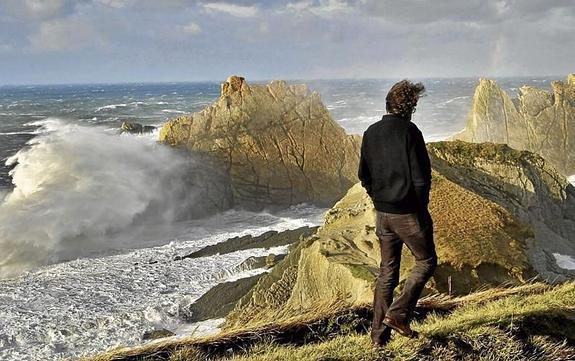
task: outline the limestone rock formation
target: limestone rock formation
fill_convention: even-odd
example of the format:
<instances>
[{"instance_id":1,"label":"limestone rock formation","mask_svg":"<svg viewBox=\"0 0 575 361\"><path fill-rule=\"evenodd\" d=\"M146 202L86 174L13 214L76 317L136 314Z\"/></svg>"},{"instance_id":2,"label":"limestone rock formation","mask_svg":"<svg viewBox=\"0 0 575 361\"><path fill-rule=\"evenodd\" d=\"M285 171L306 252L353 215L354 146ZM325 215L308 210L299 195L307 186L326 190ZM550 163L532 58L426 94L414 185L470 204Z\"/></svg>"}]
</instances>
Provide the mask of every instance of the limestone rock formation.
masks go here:
<instances>
[{"instance_id":1,"label":"limestone rock formation","mask_svg":"<svg viewBox=\"0 0 575 361\"><path fill-rule=\"evenodd\" d=\"M339 199L356 180L360 143L360 137L347 135L342 127L333 120L316 92L310 93L305 85L289 85L283 81L273 81L267 85L249 84L242 77L232 76L222 84L220 97L214 104L197 113L173 119L164 125L160 132L160 141L175 146L183 146L194 152L216 160L226 171L230 179L234 204L250 208L258 208L277 205L283 206L306 202L327 206Z\"/></svg>"},{"instance_id":2,"label":"limestone rock formation","mask_svg":"<svg viewBox=\"0 0 575 361\"><path fill-rule=\"evenodd\" d=\"M434 169L449 179L472 191L498 204L509 211L523 224L530 224L534 236L528 239L527 245L530 262L536 271L547 281L561 281L574 276L575 272L558 268L553 254L575 256L575 187L547 161L537 154L527 151L518 151L504 144L483 143L478 145L460 141L431 143L428 148Z\"/></svg>"},{"instance_id":3,"label":"limestone rock formation","mask_svg":"<svg viewBox=\"0 0 575 361\"><path fill-rule=\"evenodd\" d=\"M450 289L455 293L466 293L482 286L522 282L537 274L550 282L575 277L575 272L558 268L552 252L575 256L575 188L540 157L527 151L517 151L505 145L479 144L456 141L429 143L428 148L434 169L429 209L434 220L435 240L439 258L439 265L427 288L445 292ZM370 199L358 182L326 215L324 225L318 229L317 233L300 244L297 252L290 253L274 270L279 274L263 277L251 292L241 300L227 319L227 327L272 315L279 317L292 315L323 303L344 302L350 304L371 303L373 295L373 282L379 267L379 246L374 227L375 213ZM405 248L402 263L402 276L414 265L412 257Z\"/></svg>"},{"instance_id":4,"label":"limestone rock formation","mask_svg":"<svg viewBox=\"0 0 575 361\"><path fill-rule=\"evenodd\" d=\"M523 150L529 150L539 154L549 161L561 172L566 175L575 174L575 74L570 74L566 82L556 81L551 82L552 92L530 86L524 86L519 89L519 95L517 99L513 99L492 80L481 79L475 91L472 107L469 114L466 128L451 138L472 142L484 142L505 143L516 149Z\"/></svg>"}]
</instances>

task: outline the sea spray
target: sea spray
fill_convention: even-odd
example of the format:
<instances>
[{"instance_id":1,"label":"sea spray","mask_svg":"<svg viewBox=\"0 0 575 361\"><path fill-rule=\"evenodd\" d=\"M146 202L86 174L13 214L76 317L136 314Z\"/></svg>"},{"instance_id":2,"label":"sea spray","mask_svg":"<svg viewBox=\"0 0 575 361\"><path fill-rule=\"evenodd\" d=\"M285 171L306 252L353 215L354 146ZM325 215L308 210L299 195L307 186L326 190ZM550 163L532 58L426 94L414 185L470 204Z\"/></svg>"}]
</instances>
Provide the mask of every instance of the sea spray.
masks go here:
<instances>
[{"instance_id":1,"label":"sea spray","mask_svg":"<svg viewBox=\"0 0 575 361\"><path fill-rule=\"evenodd\" d=\"M213 174L214 170L194 158L157 143L149 138L118 134L99 127L74 125L53 118L40 122L43 132L29 142L28 146L7 160L15 166L11 172L14 188L0 205L0 277L9 276L36 265L57 262L61 260L85 256L103 250L138 247L137 243L146 230L161 225L168 225L177 220L200 217L214 212L226 204L226 185L217 181L222 176Z\"/></svg>"}]
</instances>

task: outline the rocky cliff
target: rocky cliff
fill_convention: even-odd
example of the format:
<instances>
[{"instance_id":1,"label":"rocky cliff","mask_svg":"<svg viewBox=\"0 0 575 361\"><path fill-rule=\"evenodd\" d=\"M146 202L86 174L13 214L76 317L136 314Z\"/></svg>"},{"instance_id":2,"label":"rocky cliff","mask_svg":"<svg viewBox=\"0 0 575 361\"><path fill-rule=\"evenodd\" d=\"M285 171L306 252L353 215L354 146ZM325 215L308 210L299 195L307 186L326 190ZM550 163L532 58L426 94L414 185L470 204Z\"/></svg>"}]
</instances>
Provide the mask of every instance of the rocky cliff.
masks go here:
<instances>
[{"instance_id":1,"label":"rocky cliff","mask_svg":"<svg viewBox=\"0 0 575 361\"><path fill-rule=\"evenodd\" d=\"M323 104L318 93L309 91L305 85L289 85L283 81L273 81L267 85L249 84L242 77L232 76L222 84L220 97L214 104L197 113L180 117L167 122L161 129L160 140L171 145L184 147L201 156L206 156L224 168L231 185L232 204L252 208L260 208L268 206L283 206L306 202L327 206L333 205L356 181L360 142L360 137L347 135L342 127L335 122Z\"/></svg>"},{"instance_id":2,"label":"rocky cliff","mask_svg":"<svg viewBox=\"0 0 575 361\"><path fill-rule=\"evenodd\" d=\"M541 155L550 162L562 173L568 175L575 173L575 74L570 74L566 82L556 81L551 82L552 91L548 91L529 86L520 87L518 98L513 99L492 80L481 79L475 91L472 106L465 129L456 134L451 138L472 142L486 142L505 143L518 150L529 150Z\"/></svg>"},{"instance_id":3,"label":"rocky cliff","mask_svg":"<svg viewBox=\"0 0 575 361\"><path fill-rule=\"evenodd\" d=\"M521 222L530 225L534 235L526 240L530 262L535 269L546 281L563 281L568 277L573 277L574 272L557 268L554 254L575 256L575 187L547 161L537 154L527 151L517 151L504 144L483 143L478 145L460 141L431 143L428 148L434 169L446 177L473 192L481 195L508 210Z\"/></svg>"},{"instance_id":4,"label":"rocky cliff","mask_svg":"<svg viewBox=\"0 0 575 361\"><path fill-rule=\"evenodd\" d=\"M539 156L529 152L516 151L505 145L475 144L457 141L430 143L428 147L434 169L430 203L430 211L434 220L435 240L439 257L439 266L427 288L445 292L466 293L481 286L521 282L537 274L549 281L563 280L574 276L574 272L558 268L552 253L575 255L575 189ZM378 271L379 247L374 228L375 215L371 201L360 185L356 184L325 216L325 224L311 237L306 240L280 264L274 277L264 276L260 282L237 306L227 319L227 327L263 318L270 314L280 318L325 303L344 302L350 304L371 303L373 295L372 286ZM413 266L413 260L408 251L404 249L402 276Z\"/></svg>"}]
</instances>

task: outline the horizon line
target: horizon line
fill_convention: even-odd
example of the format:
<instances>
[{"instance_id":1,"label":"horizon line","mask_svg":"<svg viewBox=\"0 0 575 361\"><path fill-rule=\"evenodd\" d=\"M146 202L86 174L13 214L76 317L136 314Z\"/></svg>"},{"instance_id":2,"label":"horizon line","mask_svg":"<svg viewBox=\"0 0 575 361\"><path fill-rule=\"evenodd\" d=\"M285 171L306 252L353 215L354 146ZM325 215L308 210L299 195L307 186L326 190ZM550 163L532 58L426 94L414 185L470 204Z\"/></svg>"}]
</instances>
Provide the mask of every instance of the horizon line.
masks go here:
<instances>
[{"instance_id":1,"label":"horizon line","mask_svg":"<svg viewBox=\"0 0 575 361\"><path fill-rule=\"evenodd\" d=\"M482 78L493 79L526 78L566 78L570 73L564 75L553 74L543 75L515 75L493 76L482 75L462 76L441 76L419 77L350 77L318 78L255 78L251 80L244 76L249 83L255 83L270 82L276 80L281 80L289 82L337 81L347 81L354 80L359 81L380 80L398 80L402 79L423 80L452 79L476 79L478 80ZM127 85L131 84L138 85L169 84L194 84L209 83L213 84L222 83L226 80L215 80L182 80L174 81L164 80L109 82L77 82L55 83L20 83L0 84L0 88L9 87L33 87L56 86L80 86L85 85L89 86L96 85Z\"/></svg>"}]
</instances>

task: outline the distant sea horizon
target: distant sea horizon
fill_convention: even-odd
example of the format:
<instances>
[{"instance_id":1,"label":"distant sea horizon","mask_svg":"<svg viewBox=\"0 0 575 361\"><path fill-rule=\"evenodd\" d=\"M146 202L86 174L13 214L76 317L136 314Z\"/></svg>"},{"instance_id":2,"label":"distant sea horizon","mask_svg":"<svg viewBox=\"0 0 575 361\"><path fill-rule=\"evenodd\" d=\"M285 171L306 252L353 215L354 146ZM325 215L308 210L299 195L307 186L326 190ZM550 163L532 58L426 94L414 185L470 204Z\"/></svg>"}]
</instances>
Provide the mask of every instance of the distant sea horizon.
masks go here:
<instances>
[{"instance_id":1,"label":"distant sea horizon","mask_svg":"<svg viewBox=\"0 0 575 361\"><path fill-rule=\"evenodd\" d=\"M513 79L552 78L561 79L566 78L569 73L564 74L528 75L488 75L450 76L428 76L422 77L408 76L386 77L347 77L325 78L294 78L288 77L266 78L253 78L239 74L229 74L228 76L235 75L242 76L250 83L263 83L275 80L282 80L290 82L307 82L336 81L354 81L377 80L383 81L407 79L414 80L461 79L477 79L484 78L497 80L498 79ZM169 84L210 83L219 83L224 82L226 78L221 79L187 80L146 80L140 81L136 80L116 81L80 81L60 82L25 83L0 83L0 88L5 87L52 86L115 85L129 85L136 84L140 85Z\"/></svg>"}]
</instances>

